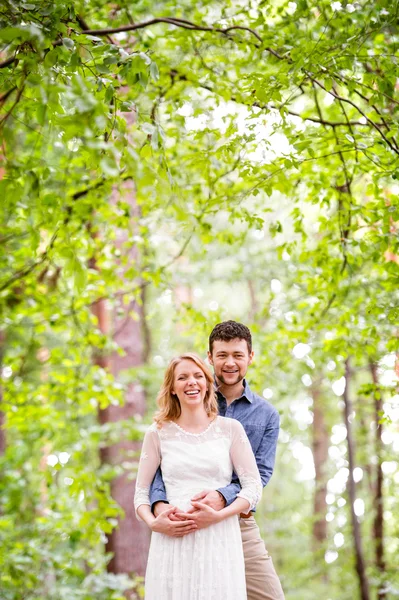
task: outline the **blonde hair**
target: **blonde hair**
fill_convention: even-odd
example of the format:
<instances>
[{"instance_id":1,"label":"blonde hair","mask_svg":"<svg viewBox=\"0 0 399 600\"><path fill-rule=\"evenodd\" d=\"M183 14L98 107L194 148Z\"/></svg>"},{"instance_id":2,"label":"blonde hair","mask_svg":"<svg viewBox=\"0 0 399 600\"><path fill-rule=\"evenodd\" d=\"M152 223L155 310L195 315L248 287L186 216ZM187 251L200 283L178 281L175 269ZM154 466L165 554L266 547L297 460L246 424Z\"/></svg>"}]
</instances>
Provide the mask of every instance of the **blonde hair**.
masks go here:
<instances>
[{"instance_id":1,"label":"blonde hair","mask_svg":"<svg viewBox=\"0 0 399 600\"><path fill-rule=\"evenodd\" d=\"M207 381L207 390L204 399L204 407L208 416L212 418L216 417L218 413L218 408L216 396L213 385L214 383L213 375L202 359L197 355L193 353L185 353L171 360L165 372L164 379L157 397L158 410L154 416L154 420L160 428L163 422L175 420L181 416L181 407L177 396L172 393L174 382L174 377L176 366L184 360L191 360L199 367L204 374Z\"/></svg>"}]
</instances>

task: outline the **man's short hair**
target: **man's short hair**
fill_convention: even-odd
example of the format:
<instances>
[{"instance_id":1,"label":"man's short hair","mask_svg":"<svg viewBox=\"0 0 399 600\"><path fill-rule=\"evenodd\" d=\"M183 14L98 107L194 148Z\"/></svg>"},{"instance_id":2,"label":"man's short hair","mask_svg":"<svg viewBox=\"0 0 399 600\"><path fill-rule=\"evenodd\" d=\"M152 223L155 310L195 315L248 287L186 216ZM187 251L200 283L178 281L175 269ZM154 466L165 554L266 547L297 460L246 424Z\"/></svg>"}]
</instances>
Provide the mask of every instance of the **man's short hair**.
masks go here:
<instances>
[{"instance_id":1,"label":"man's short hair","mask_svg":"<svg viewBox=\"0 0 399 600\"><path fill-rule=\"evenodd\" d=\"M252 340L251 333L248 327L240 323L230 320L217 324L213 329L209 338L209 350L212 355L213 343L216 341L230 341L234 339L245 340L247 343L249 354L252 350Z\"/></svg>"}]
</instances>

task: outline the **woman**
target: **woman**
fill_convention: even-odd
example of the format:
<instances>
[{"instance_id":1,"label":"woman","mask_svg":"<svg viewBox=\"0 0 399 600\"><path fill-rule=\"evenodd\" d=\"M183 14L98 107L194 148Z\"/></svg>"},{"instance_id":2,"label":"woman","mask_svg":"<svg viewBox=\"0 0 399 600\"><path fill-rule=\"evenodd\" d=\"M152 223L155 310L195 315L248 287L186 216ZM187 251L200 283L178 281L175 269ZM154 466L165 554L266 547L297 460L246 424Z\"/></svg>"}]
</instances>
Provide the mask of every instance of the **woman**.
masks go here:
<instances>
[{"instance_id":1,"label":"woman","mask_svg":"<svg viewBox=\"0 0 399 600\"><path fill-rule=\"evenodd\" d=\"M155 416L155 422L146 433L143 444L136 485L135 503L136 513L153 531L147 567L145 587L145 600L246 600L245 574L240 530L237 515L255 507L260 498L262 489L259 473L251 447L242 425L236 420L218 416L212 374L198 356L188 353L172 360L168 367L157 399L159 410ZM218 489L230 483L233 467L240 480L241 490L235 502L219 511L212 510L215 523L206 528L196 530L182 537L172 537L156 532L158 520L168 518L170 512L186 511L201 504L189 502L191 497L203 489ZM160 464L171 508L156 519L150 510L149 487Z\"/></svg>"}]
</instances>

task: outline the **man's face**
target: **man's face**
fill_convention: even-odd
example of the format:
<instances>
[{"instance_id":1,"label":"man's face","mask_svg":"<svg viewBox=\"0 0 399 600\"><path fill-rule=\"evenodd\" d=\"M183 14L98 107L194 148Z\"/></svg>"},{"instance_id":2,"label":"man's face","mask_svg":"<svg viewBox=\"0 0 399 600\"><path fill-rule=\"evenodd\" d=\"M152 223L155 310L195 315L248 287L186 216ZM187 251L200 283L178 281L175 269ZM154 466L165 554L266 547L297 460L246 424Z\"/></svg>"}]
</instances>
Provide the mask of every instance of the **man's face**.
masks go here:
<instances>
[{"instance_id":1,"label":"man's face","mask_svg":"<svg viewBox=\"0 0 399 600\"><path fill-rule=\"evenodd\" d=\"M252 361L253 355L253 351L249 354L247 343L245 340L239 338L228 341L215 340L213 344L212 353L208 352L208 359L213 366L216 378L219 384L230 385L235 385L244 379L249 365Z\"/></svg>"}]
</instances>

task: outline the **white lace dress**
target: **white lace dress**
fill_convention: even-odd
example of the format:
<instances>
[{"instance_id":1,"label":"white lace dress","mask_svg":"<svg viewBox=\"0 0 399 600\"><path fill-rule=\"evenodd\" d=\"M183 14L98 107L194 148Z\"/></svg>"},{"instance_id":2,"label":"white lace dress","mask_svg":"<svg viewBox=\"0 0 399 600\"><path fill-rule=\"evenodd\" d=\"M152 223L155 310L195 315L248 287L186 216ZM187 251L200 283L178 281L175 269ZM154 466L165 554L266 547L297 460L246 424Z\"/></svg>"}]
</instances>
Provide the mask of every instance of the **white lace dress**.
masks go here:
<instances>
[{"instance_id":1,"label":"white lace dress","mask_svg":"<svg viewBox=\"0 0 399 600\"><path fill-rule=\"evenodd\" d=\"M231 481L233 467L240 480L241 488L239 496L248 500L252 509L261 497L262 488L259 473L249 441L241 424L236 420L218 416L204 432L197 434L189 433L173 422L165 423L160 430L154 423L147 431L144 439L136 484L135 503L136 510L142 504L150 505L149 489L157 468L161 465L168 501L183 510L191 509L190 498L203 489L216 489L228 485ZM147 566L145 585L145 600L246 600L246 593L243 551L238 516L232 516L219 523L177 539L153 531Z\"/></svg>"}]
</instances>

